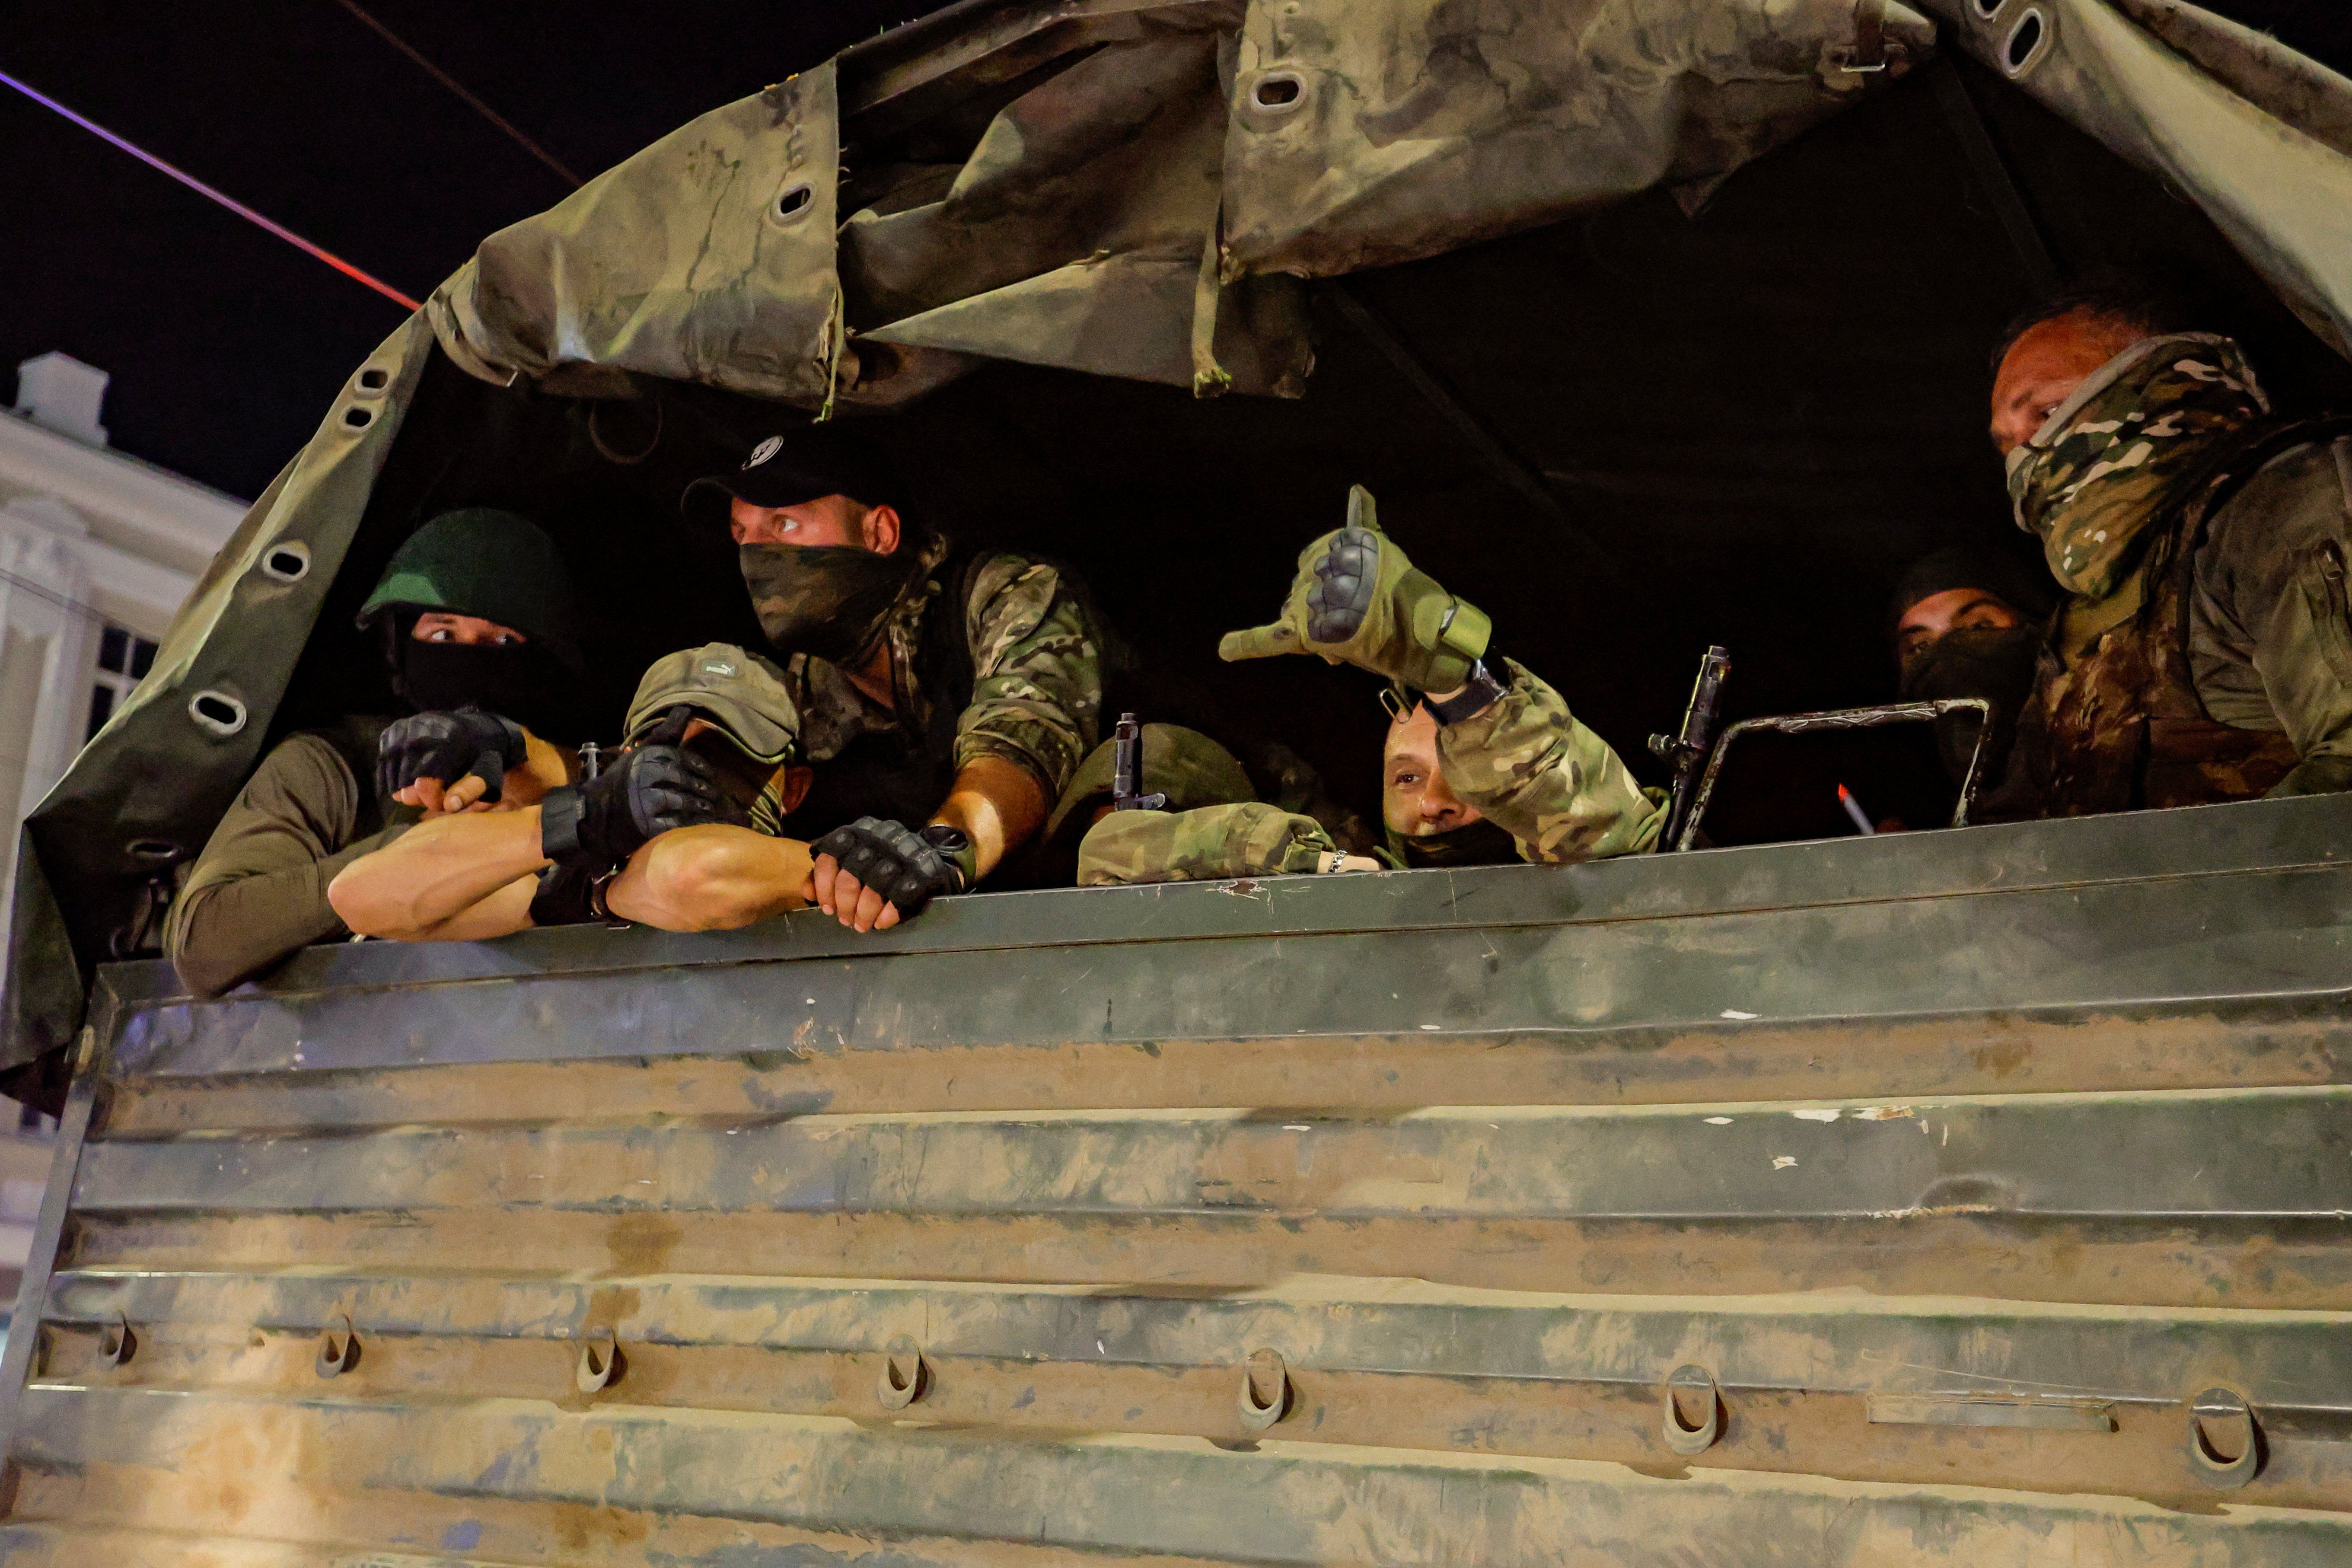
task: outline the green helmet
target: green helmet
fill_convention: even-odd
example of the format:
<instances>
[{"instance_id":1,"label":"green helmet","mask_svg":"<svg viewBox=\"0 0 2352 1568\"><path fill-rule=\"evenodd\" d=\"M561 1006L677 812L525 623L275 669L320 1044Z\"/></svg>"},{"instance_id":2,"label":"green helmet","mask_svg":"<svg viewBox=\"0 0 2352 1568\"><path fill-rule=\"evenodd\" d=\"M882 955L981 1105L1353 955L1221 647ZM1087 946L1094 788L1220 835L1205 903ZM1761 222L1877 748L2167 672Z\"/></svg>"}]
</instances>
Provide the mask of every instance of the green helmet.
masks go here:
<instances>
[{"instance_id":1,"label":"green helmet","mask_svg":"<svg viewBox=\"0 0 2352 1568\"><path fill-rule=\"evenodd\" d=\"M361 608L356 623L365 630L386 610L437 612L472 616L509 626L542 646L574 672L584 672L572 579L555 543L544 531L520 514L497 509L471 508L442 513L417 530L395 551L383 574Z\"/></svg>"}]
</instances>

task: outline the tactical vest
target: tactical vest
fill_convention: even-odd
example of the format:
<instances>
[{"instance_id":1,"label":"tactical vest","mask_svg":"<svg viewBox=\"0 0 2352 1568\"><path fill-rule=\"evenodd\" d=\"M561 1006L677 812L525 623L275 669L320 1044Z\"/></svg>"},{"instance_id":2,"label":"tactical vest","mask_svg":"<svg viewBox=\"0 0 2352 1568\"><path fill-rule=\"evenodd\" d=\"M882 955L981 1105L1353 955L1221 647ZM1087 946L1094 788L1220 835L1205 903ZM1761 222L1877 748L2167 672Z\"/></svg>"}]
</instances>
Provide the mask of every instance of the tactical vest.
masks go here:
<instances>
[{"instance_id":1,"label":"tactical vest","mask_svg":"<svg viewBox=\"0 0 2352 1568\"><path fill-rule=\"evenodd\" d=\"M2343 428L2339 418L2271 426L2232 443L2186 494L2170 523L2154 530L2141 574L2146 597L2132 617L2109 630L2069 668L2056 647L2064 611L2055 616L2036 672L2034 691L2020 719L2017 748L2033 783L2040 815L2056 816L2209 804L2261 796L2280 782L2300 759L2284 732L2238 728L2211 719L2195 688L2188 649L2195 559L2210 521L2255 473L2281 453Z\"/></svg>"},{"instance_id":2,"label":"tactical vest","mask_svg":"<svg viewBox=\"0 0 2352 1568\"><path fill-rule=\"evenodd\" d=\"M997 550L959 544L924 581L943 585L927 610L917 643L910 683L931 701L927 723L918 728L903 713L893 729L865 731L830 760L816 765L813 785L799 807L781 825L784 836L809 840L865 816L919 825L929 820L950 790L955 773L954 746L960 717L970 703L975 684L975 668L967 628L971 595L979 569Z\"/></svg>"}]
</instances>

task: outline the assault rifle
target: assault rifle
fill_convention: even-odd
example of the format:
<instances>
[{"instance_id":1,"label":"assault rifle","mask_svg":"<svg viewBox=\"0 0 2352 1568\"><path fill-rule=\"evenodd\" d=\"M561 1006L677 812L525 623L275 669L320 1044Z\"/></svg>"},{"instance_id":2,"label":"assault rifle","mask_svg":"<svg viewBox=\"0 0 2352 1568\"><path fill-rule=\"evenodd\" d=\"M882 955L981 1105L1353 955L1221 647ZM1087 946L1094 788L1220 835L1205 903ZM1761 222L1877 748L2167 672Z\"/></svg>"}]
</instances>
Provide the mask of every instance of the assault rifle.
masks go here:
<instances>
[{"instance_id":1,"label":"assault rifle","mask_svg":"<svg viewBox=\"0 0 2352 1568\"><path fill-rule=\"evenodd\" d=\"M1701 661L1699 670L1678 736L1653 735L1648 743L1653 752L1669 764L1673 773L1666 822L1654 847L1665 851L1675 847L1689 815L1703 772L1719 732L1723 686L1731 668L1727 651L1720 646L1710 646Z\"/></svg>"},{"instance_id":2,"label":"assault rifle","mask_svg":"<svg viewBox=\"0 0 2352 1568\"><path fill-rule=\"evenodd\" d=\"M1168 798L1164 793L1141 795L1141 752L1140 728L1135 712L1121 713L1114 731L1113 809L1118 810L1159 810L1165 807Z\"/></svg>"}]
</instances>

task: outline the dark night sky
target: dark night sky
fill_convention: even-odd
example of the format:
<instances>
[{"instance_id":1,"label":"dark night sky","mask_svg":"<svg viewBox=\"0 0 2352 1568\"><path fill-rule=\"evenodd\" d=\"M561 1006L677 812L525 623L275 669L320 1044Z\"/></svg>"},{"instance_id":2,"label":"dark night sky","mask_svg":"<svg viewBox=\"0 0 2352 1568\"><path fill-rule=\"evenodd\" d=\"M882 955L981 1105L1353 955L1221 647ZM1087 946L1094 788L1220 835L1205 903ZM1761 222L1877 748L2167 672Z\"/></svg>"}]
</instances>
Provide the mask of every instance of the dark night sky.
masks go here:
<instances>
[{"instance_id":1,"label":"dark night sky","mask_svg":"<svg viewBox=\"0 0 2352 1568\"><path fill-rule=\"evenodd\" d=\"M495 228L551 205L566 192L562 181L331 0L247 0L236 6L165 7L137 0L18 1L0 38L0 67L420 299ZM401 310L14 93L0 94L0 375L23 358L58 348L113 373L107 417L118 447L242 496L256 495L307 437L348 371L401 320ZM577 0L373 0L372 13L575 170L591 175L704 110L742 96L918 10L921 0L793 0L769 5L679 0L657 6L582 4ZM2352 63L2352 10L2338 0L2208 0L2343 68Z\"/></svg>"},{"instance_id":2,"label":"dark night sky","mask_svg":"<svg viewBox=\"0 0 2352 1568\"><path fill-rule=\"evenodd\" d=\"M159 6L145 0L16 0L0 29L0 68L417 299L462 263L482 237L563 197L564 183L331 0L242 0L233 5ZM21 360L57 348L112 373L106 417L117 447L244 497L255 496L308 437L350 369L404 318L401 309L16 94L0 88L0 388ZM923 0L672 0L657 6L558 0L364 0L371 13L583 177L608 167L704 110L744 96L925 7Z\"/></svg>"}]
</instances>

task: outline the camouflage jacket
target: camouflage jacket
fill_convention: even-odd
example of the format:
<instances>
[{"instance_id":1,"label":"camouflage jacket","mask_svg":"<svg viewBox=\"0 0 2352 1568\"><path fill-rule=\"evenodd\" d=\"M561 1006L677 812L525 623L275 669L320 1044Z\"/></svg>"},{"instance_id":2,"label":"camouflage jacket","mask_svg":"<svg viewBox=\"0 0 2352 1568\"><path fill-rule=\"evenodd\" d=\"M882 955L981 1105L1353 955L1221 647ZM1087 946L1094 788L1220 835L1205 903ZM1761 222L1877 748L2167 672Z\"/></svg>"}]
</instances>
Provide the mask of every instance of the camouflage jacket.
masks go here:
<instances>
[{"instance_id":1,"label":"camouflage jacket","mask_svg":"<svg viewBox=\"0 0 2352 1568\"><path fill-rule=\"evenodd\" d=\"M1049 801L1058 797L1097 740L1102 683L1100 651L1084 608L1055 567L1013 552L992 555L969 574L970 590L961 610L973 667L973 687L956 724L952 763L959 771L980 756L997 756L1021 766L1039 781ZM886 626L897 689L895 710L871 702L835 665L803 655L793 655L786 674L802 718L801 742L805 759L821 766L864 732L906 728L920 734L930 728L939 694L923 689L918 672L924 622L948 587L936 569L949 555L949 541L936 536L923 546L929 575L901 603Z\"/></svg>"},{"instance_id":2,"label":"camouflage jacket","mask_svg":"<svg viewBox=\"0 0 2352 1568\"><path fill-rule=\"evenodd\" d=\"M1574 718L1557 691L1522 665L1505 658L1509 679L1505 693L1481 713L1438 730L1438 755L1447 783L1459 797L1513 835L1525 859L1539 863L1566 863L1645 851L1654 844L1664 820L1664 796L1640 786L1611 746Z\"/></svg>"},{"instance_id":3,"label":"camouflage jacket","mask_svg":"<svg viewBox=\"0 0 2352 1568\"><path fill-rule=\"evenodd\" d=\"M1242 878L1331 870L1343 856L1316 820L1260 802L1237 802L1177 812L1138 810L1114 812L1088 830L1079 847L1077 879L1080 887Z\"/></svg>"},{"instance_id":4,"label":"camouflage jacket","mask_svg":"<svg viewBox=\"0 0 2352 1568\"><path fill-rule=\"evenodd\" d=\"M2193 558L2187 617L2189 662L2198 695L2211 720L2240 729L2279 732L2291 744L2297 761L2273 794L2318 793L2352 788L2352 603L2347 603L2347 563L2352 563L2352 437L2339 427L2333 437L2297 444L2270 458L2213 512Z\"/></svg>"},{"instance_id":5,"label":"camouflage jacket","mask_svg":"<svg viewBox=\"0 0 2352 1568\"><path fill-rule=\"evenodd\" d=\"M2352 607L2346 594L2347 560L2352 560L2352 437L2276 444L2274 426L2242 480L2218 493L2201 489L2153 540L2140 566L2102 600L2074 599L2056 620L2021 723L2012 767L1986 816L2064 816L2352 788Z\"/></svg>"},{"instance_id":6,"label":"camouflage jacket","mask_svg":"<svg viewBox=\"0 0 2352 1568\"><path fill-rule=\"evenodd\" d=\"M1510 679L1505 693L1483 712L1437 731L1441 764L1454 793L1514 836L1523 859L1541 863L1564 863L1640 852L1653 847L1664 824L1662 794L1642 789L1608 744L1573 718L1559 693L1524 667L1506 659ZM1314 819L1260 803L1240 803L1177 813L1118 812L1093 827L1080 847L1080 885L1207 879L1328 870L1339 857L1332 838Z\"/></svg>"}]
</instances>

